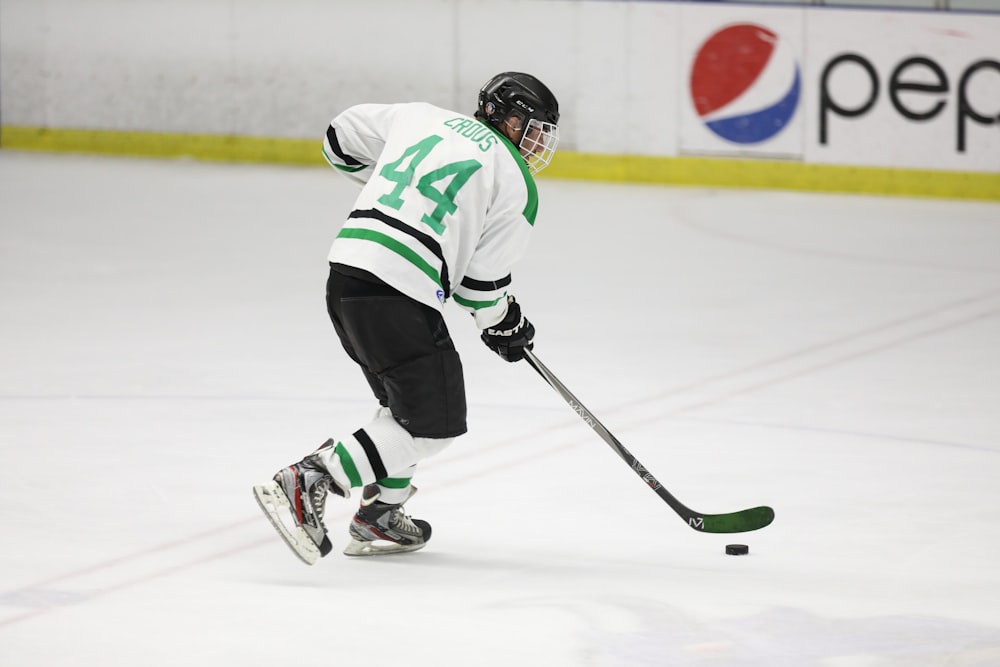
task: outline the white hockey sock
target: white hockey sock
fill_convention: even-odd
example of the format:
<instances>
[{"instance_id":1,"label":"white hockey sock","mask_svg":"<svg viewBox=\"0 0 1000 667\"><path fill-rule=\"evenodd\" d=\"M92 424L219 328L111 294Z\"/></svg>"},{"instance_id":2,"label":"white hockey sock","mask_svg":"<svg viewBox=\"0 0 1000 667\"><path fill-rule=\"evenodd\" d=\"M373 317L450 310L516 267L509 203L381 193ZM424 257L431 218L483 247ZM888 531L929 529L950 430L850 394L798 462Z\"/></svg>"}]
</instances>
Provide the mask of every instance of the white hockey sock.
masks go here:
<instances>
[{"instance_id":1,"label":"white hockey sock","mask_svg":"<svg viewBox=\"0 0 1000 667\"><path fill-rule=\"evenodd\" d=\"M318 456L338 484L346 483L353 489L382 480L383 502L402 502L409 493L409 481L418 462L444 449L455 438L414 438L392 417L388 410L384 410L371 422L351 436L336 442L335 447L321 451Z\"/></svg>"},{"instance_id":2,"label":"white hockey sock","mask_svg":"<svg viewBox=\"0 0 1000 667\"><path fill-rule=\"evenodd\" d=\"M360 487L392 476L413 466L426 456L427 448L418 444L412 436L390 416L380 416L350 436L336 442L335 447L321 452L320 458L335 480L346 479L352 487Z\"/></svg>"},{"instance_id":3,"label":"white hockey sock","mask_svg":"<svg viewBox=\"0 0 1000 667\"><path fill-rule=\"evenodd\" d=\"M409 497L411 493L411 480L415 473L417 466L413 465L404 470L393 474L389 477L378 480L376 483L380 491L379 501L391 504L400 504L406 501Z\"/></svg>"}]
</instances>

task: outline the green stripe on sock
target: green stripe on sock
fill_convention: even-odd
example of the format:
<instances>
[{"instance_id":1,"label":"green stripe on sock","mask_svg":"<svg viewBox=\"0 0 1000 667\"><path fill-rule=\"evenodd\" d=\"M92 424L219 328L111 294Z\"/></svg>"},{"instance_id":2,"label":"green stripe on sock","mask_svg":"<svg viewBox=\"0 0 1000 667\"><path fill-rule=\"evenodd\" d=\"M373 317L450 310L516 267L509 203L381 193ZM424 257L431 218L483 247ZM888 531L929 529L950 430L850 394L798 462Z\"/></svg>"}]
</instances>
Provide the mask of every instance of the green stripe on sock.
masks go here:
<instances>
[{"instance_id":1,"label":"green stripe on sock","mask_svg":"<svg viewBox=\"0 0 1000 667\"><path fill-rule=\"evenodd\" d=\"M393 489L402 489L408 487L412 478L388 478L388 477L377 481L377 484L386 488Z\"/></svg>"},{"instance_id":2,"label":"green stripe on sock","mask_svg":"<svg viewBox=\"0 0 1000 667\"><path fill-rule=\"evenodd\" d=\"M338 442L334 451L338 455L341 465L349 480L352 487L358 487L362 486L362 481L355 464L351 456L342 443Z\"/></svg>"}]
</instances>

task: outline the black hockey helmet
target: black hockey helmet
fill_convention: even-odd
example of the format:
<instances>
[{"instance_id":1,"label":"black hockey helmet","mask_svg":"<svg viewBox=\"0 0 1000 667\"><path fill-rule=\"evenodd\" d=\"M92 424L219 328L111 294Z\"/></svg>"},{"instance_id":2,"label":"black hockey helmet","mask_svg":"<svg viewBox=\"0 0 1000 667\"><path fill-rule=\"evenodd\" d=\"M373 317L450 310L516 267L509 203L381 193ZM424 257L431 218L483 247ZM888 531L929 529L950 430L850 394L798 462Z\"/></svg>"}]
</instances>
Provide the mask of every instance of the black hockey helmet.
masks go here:
<instances>
[{"instance_id":1,"label":"black hockey helmet","mask_svg":"<svg viewBox=\"0 0 1000 667\"><path fill-rule=\"evenodd\" d=\"M549 88L532 75L518 72L504 72L494 76L480 89L478 101L478 115L491 125L498 128L503 121L513 114L521 117L526 124L531 119L556 125L560 116L557 100Z\"/></svg>"},{"instance_id":2,"label":"black hockey helmet","mask_svg":"<svg viewBox=\"0 0 1000 667\"><path fill-rule=\"evenodd\" d=\"M560 115L556 98L544 84L532 75L518 72L505 72L495 76L482 87L479 94L477 117L491 125L515 143L531 174L536 174L549 164L555 152L558 141L558 123ZM519 132L520 136L512 136L510 132Z\"/></svg>"}]
</instances>

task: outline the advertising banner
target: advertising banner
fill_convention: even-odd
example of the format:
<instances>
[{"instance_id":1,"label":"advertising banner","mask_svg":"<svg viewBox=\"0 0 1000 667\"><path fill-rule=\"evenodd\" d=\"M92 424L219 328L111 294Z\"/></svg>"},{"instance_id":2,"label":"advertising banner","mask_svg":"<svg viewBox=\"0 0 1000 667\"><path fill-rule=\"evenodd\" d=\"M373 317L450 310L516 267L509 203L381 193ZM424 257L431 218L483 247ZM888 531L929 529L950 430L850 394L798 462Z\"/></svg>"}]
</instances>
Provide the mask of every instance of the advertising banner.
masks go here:
<instances>
[{"instance_id":1,"label":"advertising banner","mask_svg":"<svg viewBox=\"0 0 1000 667\"><path fill-rule=\"evenodd\" d=\"M806 115L810 119L805 152L807 162L972 171L1000 171L1000 17L916 12L879 12L848 10L812 11L807 22Z\"/></svg>"},{"instance_id":2,"label":"advertising banner","mask_svg":"<svg viewBox=\"0 0 1000 667\"><path fill-rule=\"evenodd\" d=\"M803 58L803 10L752 6L712 6L684 5L681 14L683 28L680 39L680 152L687 153L745 156L802 158L804 138L803 97L805 90Z\"/></svg>"}]
</instances>

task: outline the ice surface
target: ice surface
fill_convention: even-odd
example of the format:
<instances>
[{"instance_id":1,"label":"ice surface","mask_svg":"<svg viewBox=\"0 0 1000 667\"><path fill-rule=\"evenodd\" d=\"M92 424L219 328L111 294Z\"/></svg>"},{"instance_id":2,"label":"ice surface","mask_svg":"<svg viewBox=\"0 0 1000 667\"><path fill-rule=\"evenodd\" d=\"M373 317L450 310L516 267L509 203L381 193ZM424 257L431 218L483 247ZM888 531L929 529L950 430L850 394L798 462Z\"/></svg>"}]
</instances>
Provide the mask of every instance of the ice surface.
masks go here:
<instances>
[{"instance_id":1,"label":"ice surface","mask_svg":"<svg viewBox=\"0 0 1000 667\"><path fill-rule=\"evenodd\" d=\"M410 512L433 523L434 539L424 551L378 560L331 555L310 569L293 557L258 511L249 488L327 439L360 427L375 408L362 377L340 350L323 305L327 247L352 202L353 186L326 170L44 155L0 151L0 509L0 664L4 667L166 665L445 665L875 667L1000 666L1000 209L995 203L633 186L539 180L541 206L532 247L515 272L514 292L537 328L536 354L677 497L702 512L723 512L766 503L777 510L773 526L737 537L697 534L677 518L526 364L504 364L481 345L467 315L449 308L448 320L466 366L471 432L420 469ZM331 499L328 523L341 547L352 507ZM724 544L749 543L749 556L725 556Z\"/></svg>"}]
</instances>

